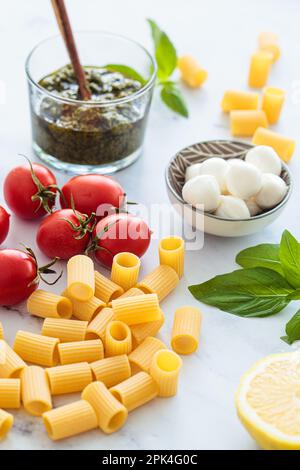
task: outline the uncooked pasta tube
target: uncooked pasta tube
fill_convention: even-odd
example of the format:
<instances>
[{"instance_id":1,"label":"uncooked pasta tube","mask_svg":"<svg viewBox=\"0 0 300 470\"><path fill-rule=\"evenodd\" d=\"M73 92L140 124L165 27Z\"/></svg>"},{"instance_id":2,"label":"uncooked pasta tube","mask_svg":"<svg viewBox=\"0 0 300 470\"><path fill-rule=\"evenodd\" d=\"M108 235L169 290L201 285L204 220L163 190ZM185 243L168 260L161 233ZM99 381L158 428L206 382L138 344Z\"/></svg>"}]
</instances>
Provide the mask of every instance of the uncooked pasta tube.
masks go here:
<instances>
[{"instance_id":1,"label":"uncooked pasta tube","mask_svg":"<svg viewBox=\"0 0 300 470\"><path fill-rule=\"evenodd\" d=\"M128 325L120 321L113 321L108 324L106 328L105 339L105 356L109 357L126 354L130 353L132 349L132 340L130 328L129 329Z\"/></svg>"},{"instance_id":2,"label":"uncooked pasta tube","mask_svg":"<svg viewBox=\"0 0 300 470\"><path fill-rule=\"evenodd\" d=\"M140 267L140 261L139 257L129 252L121 252L114 256L113 261L111 275L111 280L118 285L119 285L126 291L132 287L136 285L138 279Z\"/></svg>"},{"instance_id":3,"label":"uncooked pasta tube","mask_svg":"<svg viewBox=\"0 0 300 470\"><path fill-rule=\"evenodd\" d=\"M160 303L171 292L175 289L179 282L179 278L177 272L171 267L167 265L160 265L137 284L137 287L147 294L152 293L156 293Z\"/></svg>"},{"instance_id":4,"label":"uncooked pasta tube","mask_svg":"<svg viewBox=\"0 0 300 470\"><path fill-rule=\"evenodd\" d=\"M4 339L4 332L3 327L0 321L0 340L3 339Z\"/></svg>"},{"instance_id":5,"label":"uncooked pasta tube","mask_svg":"<svg viewBox=\"0 0 300 470\"><path fill-rule=\"evenodd\" d=\"M132 287L132 288L125 292L120 296L119 295L118 299L129 297L132 297L144 294L144 292L140 289L136 287ZM112 302L109 302L108 306L110 307L112 306Z\"/></svg>"},{"instance_id":6,"label":"uncooked pasta tube","mask_svg":"<svg viewBox=\"0 0 300 470\"><path fill-rule=\"evenodd\" d=\"M22 386L22 399L25 410L32 415L37 416L41 416L43 413L52 409L52 403L49 385L48 382L45 370L43 368L36 366L31 366L25 368L22 372L21 378Z\"/></svg>"},{"instance_id":7,"label":"uncooked pasta tube","mask_svg":"<svg viewBox=\"0 0 300 470\"><path fill-rule=\"evenodd\" d=\"M155 353L152 359L150 369L150 374L156 382L158 386L158 396L163 397L168 397L176 395L177 392L179 375L182 364L182 360L175 352L167 350L160 350Z\"/></svg>"},{"instance_id":8,"label":"uncooked pasta tube","mask_svg":"<svg viewBox=\"0 0 300 470\"><path fill-rule=\"evenodd\" d=\"M165 317L161 309L161 318L158 320L153 322L149 322L141 324L131 326L132 340L132 344L133 350L148 337L150 336L154 337L158 333L165 321Z\"/></svg>"},{"instance_id":9,"label":"uncooked pasta tube","mask_svg":"<svg viewBox=\"0 0 300 470\"><path fill-rule=\"evenodd\" d=\"M99 339L96 340L82 341L75 342L61 343L58 346L58 351L61 364L63 365L82 362L88 362L88 363L103 359L104 355L104 350L102 341Z\"/></svg>"},{"instance_id":10,"label":"uncooked pasta tube","mask_svg":"<svg viewBox=\"0 0 300 470\"><path fill-rule=\"evenodd\" d=\"M20 357L26 361L36 364L44 366L52 367L58 363L58 354L57 347L59 340L55 338L40 335L25 331L19 330L16 335L14 344L13 349Z\"/></svg>"},{"instance_id":11,"label":"uncooked pasta tube","mask_svg":"<svg viewBox=\"0 0 300 470\"><path fill-rule=\"evenodd\" d=\"M112 302L112 306L114 313L114 320L122 321L127 324L131 325L159 320L161 317L159 304L157 294L145 294L143 295L113 300Z\"/></svg>"},{"instance_id":12,"label":"uncooked pasta tube","mask_svg":"<svg viewBox=\"0 0 300 470\"><path fill-rule=\"evenodd\" d=\"M96 380L104 383L107 387L111 387L129 378L131 374L131 370L129 361L127 355L120 355L96 361L90 364L95 381Z\"/></svg>"},{"instance_id":13,"label":"uncooked pasta tube","mask_svg":"<svg viewBox=\"0 0 300 470\"><path fill-rule=\"evenodd\" d=\"M112 309L113 308L105 308L100 311L100 312L92 321L87 327L86 339L90 340L91 339L95 339L100 338L104 343L105 339L106 326L113 318L114 313Z\"/></svg>"},{"instance_id":14,"label":"uncooked pasta tube","mask_svg":"<svg viewBox=\"0 0 300 470\"><path fill-rule=\"evenodd\" d=\"M91 405L86 400L80 400L70 404L54 409L43 414L43 420L47 433L52 440L58 440L72 436L94 429L98 427L98 423L96 414Z\"/></svg>"},{"instance_id":15,"label":"uncooked pasta tube","mask_svg":"<svg viewBox=\"0 0 300 470\"><path fill-rule=\"evenodd\" d=\"M62 342L68 342L81 341L85 340L87 330L88 322L86 321L73 320L53 319L45 319L42 327L41 334L47 336L57 338Z\"/></svg>"},{"instance_id":16,"label":"uncooked pasta tube","mask_svg":"<svg viewBox=\"0 0 300 470\"><path fill-rule=\"evenodd\" d=\"M61 295L67 297L71 301L73 309L73 316L79 320L86 321L90 322L101 310L106 304L101 300L94 296L86 302L81 302L76 300L69 295L66 289Z\"/></svg>"},{"instance_id":17,"label":"uncooked pasta tube","mask_svg":"<svg viewBox=\"0 0 300 470\"><path fill-rule=\"evenodd\" d=\"M94 296L95 290L94 263L88 256L81 255L77 255L71 258L70 258L67 264L67 278L68 292L75 300L85 302L89 300Z\"/></svg>"},{"instance_id":18,"label":"uncooked pasta tube","mask_svg":"<svg viewBox=\"0 0 300 470\"><path fill-rule=\"evenodd\" d=\"M21 405L21 383L20 379L13 379L10 378L6 379L0 379L0 408L18 409Z\"/></svg>"},{"instance_id":19,"label":"uncooked pasta tube","mask_svg":"<svg viewBox=\"0 0 300 470\"><path fill-rule=\"evenodd\" d=\"M252 136L259 127L267 127L268 124L265 112L262 110L244 110L240 111L230 111L230 124L231 134L234 136Z\"/></svg>"},{"instance_id":20,"label":"uncooked pasta tube","mask_svg":"<svg viewBox=\"0 0 300 470\"><path fill-rule=\"evenodd\" d=\"M88 401L93 408L98 418L98 424L102 431L108 434L115 432L122 427L127 419L128 413L127 409L113 396L102 382L94 382L87 386L82 393L82 399Z\"/></svg>"},{"instance_id":21,"label":"uncooked pasta tube","mask_svg":"<svg viewBox=\"0 0 300 470\"><path fill-rule=\"evenodd\" d=\"M27 309L30 314L40 317L45 318L70 318L72 315L72 304L68 298L44 291L40 289L31 294L27 301Z\"/></svg>"},{"instance_id":22,"label":"uncooked pasta tube","mask_svg":"<svg viewBox=\"0 0 300 470\"><path fill-rule=\"evenodd\" d=\"M101 274L95 270L95 296L100 299L107 304L113 300L117 298L124 293L123 288Z\"/></svg>"},{"instance_id":23,"label":"uncooked pasta tube","mask_svg":"<svg viewBox=\"0 0 300 470\"><path fill-rule=\"evenodd\" d=\"M12 427L13 425L14 420L13 415L1 409L0 410L0 440L4 438L8 433Z\"/></svg>"},{"instance_id":24,"label":"uncooked pasta tube","mask_svg":"<svg viewBox=\"0 0 300 470\"><path fill-rule=\"evenodd\" d=\"M136 408L143 405L156 397L158 392L158 388L157 384L151 376L145 372L140 372L126 380L111 388L110 387L110 392L126 407L129 412Z\"/></svg>"},{"instance_id":25,"label":"uncooked pasta tube","mask_svg":"<svg viewBox=\"0 0 300 470\"><path fill-rule=\"evenodd\" d=\"M152 337L148 337L134 350L129 354L129 359L133 372L142 371L149 372L150 367L153 355L158 351L162 349L167 349L167 346L163 342L156 338Z\"/></svg>"},{"instance_id":26,"label":"uncooked pasta tube","mask_svg":"<svg viewBox=\"0 0 300 470\"><path fill-rule=\"evenodd\" d=\"M256 131L253 137L252 143L256 145L264 145L271 146L277 153L283 161L288 162L291 158L295 150L295 145L296 147L295 141L289 138L277 133L261 127L256 130Z\"/></svg>"},{"instance_id":27,"label":"uncooked pasta tube","mask_svg":"<svg viewBox=\"0 0 300 470\"><path fill-rule=\"evenodd\" d=\"M266 85L268 80L269 74L271 68L273 56L268 51L260 50L253 54L251 58L249 73L248 78L248 83L250 87L256 88L260 88Z\"/></svg>"},{"instance_id":28,"label":"uncooked pasta tube","mask_svg":"<svg viewBox=\"0 0 300 470\"><path fill-rule=\"evenodd\" d=\"M278 44L278 39L277 35L271 32L262 32L258 37L258 43L259 49L269 52L272 56L272 61L274 62L278 60L280 56L280 48Z\"/></svg>"},{"instance_id":29,"label":"uncooked pasta tube","mask_svg":"<svg viewBox=\"0 0 300 470\"><path fill-rule=\"evenodd\" d=\"M56 395L77 392L82 391L88 384L92 382L92 374L90 366L86 361L81 363L71 364L49 368L46 371L48 378L50 386L51 394Z\"/></svg>"},{"instance_id":30,"label":"uncooked pasta tube","mask_svg":"<svg viewBox=\"0 0 300 470\"><path fill-rule=\"evenodd\" d=\"M167 265L173 268L177 273L180 279L183 275L184 269L184 241L181 237L174 236L168 237L161 240L159 244L159 257L161 265Z\"/></svg>"},{"instance_id":31,"label":"uncooked pasta tube","mask_svg":"<svg viewBox=\"0 0 300 470\"><path fill-rule=\"evenodd\" d=\"M265 87L263 91L262 102L262 110L266 113L267 119L269 124L275 124L278 120L280 116L282 107L284 102L285 94L283 90L278 88L272 87Z\"/></svg>"},{"instance_id":32,"label":"uncooked pasta tube","mask_svg":"<svg viewBox=\"0 0 300 470\"><path fill-rule=\"evenodd\" d=\"M194 307L186 306L179 308L175 311L172 334L172 338L171 343L173 350L179 354L190 354L196 351L198 347L201 323L201 314L200 310Z\"/></svg>"},{"instance_id":33,"label":"uncooked pasta tube","mask_svg":"<svg viewBox=\"0 0 300 470\"><path fill-rule=\"evenodd\" d=\"M197 88L201 86L206 80L208 75L207 71L201 67L198 63L196 59L189 55L186 55L179 58L177 64L180 71L182 80L189 86L192 88Z\"/></svg>"},{"instance_id":34,"label":"uncooked pasta tube","mask_svg":"<svg viewBox=\"0 0 300 470\"><path fill-rule=\"evenodd\" d=\"M254 110L258 109L259 101L259 97L258 93L253 92L232 90L227 90L224 94L222 100L221 105L223 112L229 112L233 110Z\"/></svg>"},{"instance_id":35,"label":"uncooked pasta tube","mask_svg":"<svg viewBox=\"0 0 300 470\"><path fill-rule=\"evenodd\" d=\"M26 365L26 364L21 358L4 340L0 340L0 358L4 360L0 360L0 378L19 378L22 371Z\"/></svg>"}]
</instances>

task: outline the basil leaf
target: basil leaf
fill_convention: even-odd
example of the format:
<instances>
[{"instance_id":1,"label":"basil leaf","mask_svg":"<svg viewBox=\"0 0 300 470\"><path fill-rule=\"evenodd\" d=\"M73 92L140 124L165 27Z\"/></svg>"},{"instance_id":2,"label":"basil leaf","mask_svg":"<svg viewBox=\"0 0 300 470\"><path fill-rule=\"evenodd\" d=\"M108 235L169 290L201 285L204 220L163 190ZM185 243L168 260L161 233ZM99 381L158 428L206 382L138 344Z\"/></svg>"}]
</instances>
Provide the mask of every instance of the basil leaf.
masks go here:
<instances>
[{"instance_id":1,"label":"basil leaf","mask_svg":"<svg viewBox=\"0 0 300 470\"><path fill-rule=\"evenodd\" d=\"M298 310L294 316L288 321L285 328L286 336L281 337L282 340L291 345L294 341L299 340L300 340L300 310Z\"/></svg>"},{"instance_id":2,"label":"basil leaf","mask_svg":"<svg viewBox=\"0 0 300 470\"><path fill-rule=\"evenodd\" d=\"M236 263L245 268L262 267L268 268L274 270L283 276L283 270L280 262L279 255L279 244L261 244L256 246L250 247L243 250L236 256Z\"/></svg>"},{"instance_id":3,"label":"basil leaf","mask_svg":"<svg viewBox=\"0 0 300 470\"><path fill-rule=\"evenodd\" d=\"M288 295L294 290L280 274L272 270L265 268L249 268L245 269L237 270L230 273L217 276L210 280L198 285L189 286L190 291L195 298L209 305L215 306L224 311L243 317L261 317L275 314L282 310L289 302Z\"/></svg>"},{"instance_id":4,"label":"basil leaf","mask_svg":"<svg viewBox=\"0 0 300 470\"><path fill-rule=\"evenodd\" d=\"M155 47L155 56L158 68L157 76L161 80L167 80L174 71L177 65L177 55L176 50L174 46L165 32L160 29L156 23L152 19L147 19L148 23L150 26Z\"/></svg>"},{"instance_id":5,"label":"basil leaf","mask_svg":"<svg viewBox=\"0 0 300 470\"><path fill-rule=\"evenodd\" d=\"M161 91L161 98L166 105L171 109L182 116L187 118L189 114L185 101L180 91L174 83L168 83L163 85Z\"/></svg>"},{"instance_id":6,"label":"basil leaf","mask_svg":"<svg viewBox=\"0 0 300 470\"><path fill-rule=\"evenodd\" d=\"M282 235L280 244L279 255L283 271L285 277L292 286L296 288L300 288L300 245L299 243L288 230L285 230Z\"/></svg>"},{"instance_id":7,"label":"basil leaf","mask_svg":"<svg viewBox=\"0 0 300 470\"><path fill-rule=\"evenodd\" d=\"M108 64L104 67L112 71L119 72L130 78L139 82L144 86L147 82L137 71L130 67L122 64Z\"/></svg>"}]
</instances>

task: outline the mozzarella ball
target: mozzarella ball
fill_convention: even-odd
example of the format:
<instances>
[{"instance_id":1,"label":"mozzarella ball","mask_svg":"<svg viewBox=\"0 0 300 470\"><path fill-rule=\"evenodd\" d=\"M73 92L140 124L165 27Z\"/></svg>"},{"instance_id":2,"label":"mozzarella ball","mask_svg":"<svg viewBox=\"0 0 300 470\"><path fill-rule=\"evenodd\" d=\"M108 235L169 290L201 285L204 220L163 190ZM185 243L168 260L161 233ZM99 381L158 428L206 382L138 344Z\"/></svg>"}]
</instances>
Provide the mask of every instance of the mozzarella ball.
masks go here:
<instances>
[{"instance_id":1,"label":"mozzarella ball","mask_svg":"<svg viewBox=\"0 0 300 470\"><path fill-rule=\"evenodd\" d=\"M219 183L220 189L222 193L226 191L226 184L225 177L228 167L227 161L221 158L216 157L212 157L204 161L201 165L199 169L199 175L211 175L215 177Z\"/></svg>"},{"instance_id":2,"label":"mozzarella ball","mask_svg":"<svg viewBox=\"0 0 300 470\"><path fill-rule=\"evenodd\" d=\"M234 159L229 162L228 170L226 173L226 185L228 190L232 195L240 198L245 200L253 196L259 192L262 186L262 175L260 171L254 166L250 164L238 159Z\"/></svg>"},{"instance_id":3,"label":"mozzarella ball","mask_svg":"<svg viewBox=\"0 0 300 470\"><path fill-rule=\"evenodd\" d=\"M187 181L183 187L182 192L182 197L186 202L195 206L198 205L203 205L204 211L208 212L216 210L219 204L220 200L220 189L216 178L210 175L199 175Z\"/></svg>"},{"instance_id":4,"label":"mozzarella ball","mask_svg":"<svg viewBox=\"0 0 300 470\"><path fill-rule=\"evenodd\" d=\"M259 170L264 173L270 173L274 174L278 176L281 174L282 166L281 161L278 155L272 147L263 145L261 146L257 146L248 151L246 155L245 160L247 163L251 163L253 165Z\"/></svg>"},{"instance_id":5,"label":"mozzarella ball","mask_svg":"<svg viewBox=\"0 0 300 470\"><path fill-rule=\"evenodd\" d=\"M196 163L186 168L185 177L185 181L187 181L192 178L199 175L200 173L200 169L202 164L200 163Z\"/></svg>"},{"instance_id":6,"label":"mozzarella ball","mask_svg":"<svg viewBox=\"0 0 300 470\"><path fill-rule=\"evenodd\" d=\"M218 207L215 212L215 215L225 218L236 219L245 219L250 218L250 213L248 208L245 202L241 199L233 196L223 195L222 194L220 203Z\"/></svg>"},{"instance_id":7,"label":"mozzarella ball","mask_svg":"<svg viewBox=\"0 0 300 470\"><path fill-rule=\"evenodd\" d=\"M281 202L285 195L287 191L287 186L283 179L276 175L267 173L263 174L262 187L258 194L254 197L256 202L261 208L266 209L272 208Z\"/></svg>"},{"instance_id":8,"label":"mozzarella ball","mask_svg":"<svg viewBox=\"0 0 300 470\"><path fill-rule=\"evenodd\" d=\"M249 210L251 216L254 216L259 214L263 211L262 210L258 205L257 202L256 202L254 197L251 198L245 201L246 204Z\"/></svg>"}]
</instances>

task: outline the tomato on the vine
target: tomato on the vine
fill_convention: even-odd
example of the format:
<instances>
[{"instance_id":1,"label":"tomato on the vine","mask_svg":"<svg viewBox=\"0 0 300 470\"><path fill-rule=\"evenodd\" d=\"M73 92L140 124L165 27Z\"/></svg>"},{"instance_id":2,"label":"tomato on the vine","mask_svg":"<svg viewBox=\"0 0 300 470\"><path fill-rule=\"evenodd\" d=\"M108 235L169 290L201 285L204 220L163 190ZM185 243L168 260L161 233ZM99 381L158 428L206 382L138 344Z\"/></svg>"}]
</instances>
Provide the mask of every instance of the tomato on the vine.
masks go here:
<instances>
[{"instance_id":1,"label":"tomato on the vine","mask_svg":"<svg viewBox=\"0 0 300 470\"><path fill-rule=\"evenodd\" d=\"M125 199L125 194L123 188L116 181L109 177L98 174L89 174L87 175L80 175L72 178L62 187L60 200L62 208L72 208L72 203L79 212L90 216L93 212L100 218L106 216L112 206L113 207L119 209L123 206Z\"/></svg>"},{"instance_id":2,"label":"tomato on the vine","mask_svg":"<svg viewBox=\"0 0 300 470\"><path fill-rule=\"evenodd\" d=\"M4 197L8 206L14 214L21 218L30 220L40 218L51 212L51 210L54 205L58 188L56 184L56 179L53 173L45 166L37 163L32 163L28 160L29 165L24 165L16 167L9 172L4 181Z\"/></svg>"},{"instance_id":3,"label":"tomato on the vine","mask_svg":"<svg viewBox=\"0 0 300 470\"><path fill-rule=\"evenodd\" d=\"M127 213L119 213L110 215L99 221L95 227L93 233L93 240L91 246L89 247L89 251L95 251L95 256L97 260L109 268L112 263L114 255L121 252L130 252L140 257L146 252L149 246L151 238L151 232L145 221L138 217Z\"/></svg>"},{"instance_id":4,"label":"tomato on the vine","mask_svg":"<svg viewBox=\"0 0 300 470\"><path fill-rule=\"evenodd\" d=\"M41 251L49 257L51 258L58 257L62 259L68 259L75 255L83 253L86 249L90 240L90 234L92 230L92 223L93 215L88 217L73 209L62 209L51 214L42 221L37 232L37 243Z\"/></svg>"},{"instance_id":5,"label":"tomato on the vine","mask_svg":"<svg viewBox=\"0 0 300 470\"><path fill-rule=\"evenodd\" d=\"M10 220L10 216L5 209L1 206L0 207L0 244L4 242L8 234L9 230Z\"/></svg>"}]
</instances>

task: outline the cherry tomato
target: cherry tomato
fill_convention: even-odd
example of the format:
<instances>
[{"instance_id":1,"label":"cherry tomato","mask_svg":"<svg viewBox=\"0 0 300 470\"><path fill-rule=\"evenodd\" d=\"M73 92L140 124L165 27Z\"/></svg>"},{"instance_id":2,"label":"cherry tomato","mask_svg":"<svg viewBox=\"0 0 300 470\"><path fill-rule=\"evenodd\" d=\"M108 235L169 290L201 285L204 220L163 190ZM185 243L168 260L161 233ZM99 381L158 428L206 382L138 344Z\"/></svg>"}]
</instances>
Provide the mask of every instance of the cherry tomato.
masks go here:
<instances>
[{"instance_id":1,"label":"cherry tomato","mask_svg":"<svg viewBox=\"0 0 300 470\"><path fill-rule=\"evenodd\" d=\"M151 232L147 224L141 218L125 213L116 214L110 215L99 221L94 229L93 234L95 253L97 260L108 267L111 266L114 255L124 251L133 253L140 257L146 252L149 246L151 238Z\"/></svg>"},{"instance_id":2,"label":"cherry tomato","mask_svg":"<svg viewBox=\"0 0 300 470\"><path fill-rule=\"evenodd\" d=\"M62 196L60 199L62 208L72 207L72 196L74 203L74 208L84 214L90 215L94 212L101 218L107 215L110 207L120 208L124 202L125 194L123 188L115 181L111 178L102 175L94 174L74 176L63 186L62 191L65 201ZM101 205L105 205L105 207L100 208Z\"/></svg>"},{"instance_id":3,"label":"cherry tomato","mask_svg":"<svg viewBox=\"0 0 300 470\"><path fill-rule=\"evenodd\" d=\"M64 209L52 213L43 220L40 225L37 234L37 243L41 251L49 257L51 258L58 257L62 259L68 259L76 255L84 252L90 240L90 232L92 228L91 220L77 211L73 211L72 209Z\"/></svg>"},{"instance_id":4,"label":"cherry tomato","mask_svg":"<svg viewBox=\"0 0 300 470\"><path fill-rule=\"evenodd\" d=\"M5 209L1 206L0 207L0 244L4 242L8 234L10 222L10 216Z\"/></svg>"},{"instance_id":5,"label":"cherry tomato","mask_svg":"<svg viewBox=\"0 0 300 470\"><path fill-rule=\"evenodd\" d=\"M57 190L56 185L56 179L54 175L49 169L42 165L29 162L29 165L18 166L11 170L6 177L4 183L4 195L6 203L14 214L24 219L38 219L50 212L54 204Z\"/></svg>"}]
</instances>

